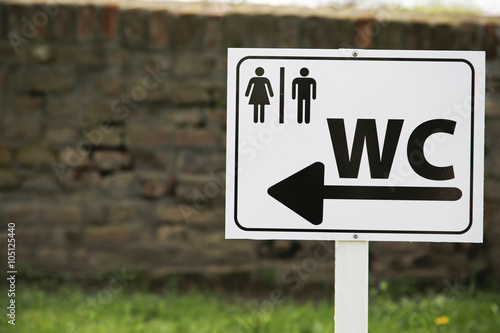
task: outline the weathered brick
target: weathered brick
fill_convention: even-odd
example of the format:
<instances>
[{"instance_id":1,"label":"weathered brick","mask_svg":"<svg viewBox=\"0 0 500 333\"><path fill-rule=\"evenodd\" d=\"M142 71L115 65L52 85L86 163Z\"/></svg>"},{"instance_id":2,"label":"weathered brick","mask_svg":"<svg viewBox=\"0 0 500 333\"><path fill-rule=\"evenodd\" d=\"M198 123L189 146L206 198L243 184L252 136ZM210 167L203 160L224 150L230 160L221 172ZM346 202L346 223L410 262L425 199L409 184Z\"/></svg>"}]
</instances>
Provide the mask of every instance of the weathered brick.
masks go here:
<instances>
[{"instance_id":1,"label":"weathered brick","mask_svg":"<svg viewBox=\"0 0 500 333\"><path fill-rule=\"evenodd\" d=\"M173 47L178 50L187 50L200 49L201 42L202 24L200 16L192 14L182 14L177 16L174 23L175 25L175 38L173 39L174 43Z\"/></svg>"},{"instance_id":2,"label":"weathered brick","mask_svg":"<svg viewBox=\"0 0 500 333\"><path fill-rule=\"evenodd\" d=\"M23 75L24 88L28 91L42 92L59 93L69 92L74 86L75 81L75 77L73 73L66 73L58 72L51 70L44 69L44 70L29 71L25 71Z\"/></svg>"},{"instance_id":3,"label":"weathered brick","mask_svg":"<svg viewBox=\"0 0 500 333\"><path fill-rule=\"evenodd\" d=\"M136 184L136 180L134 174L130 172L119 172L103 177L101 188L108 191L108 194L117 194L121 196L128 196L127 190L132 190L135 184Z\"/></svg>"},{"instance_id":4,"label":"weathered brick","mask_svg":"<svg viewBox=\"0 0 500 333\"><path fill-rule=\"evenodd\" d=\"M24 202L20 202L4 203L3 202L4 220L8 222L13 222L20 225L25 224L34 224L39 222L41 215L41 211L40 206L31 202Z\"/></svg>"},{"instance_id":5,"label":"weathered brick","mask_svg":"<svg viewBox=\"0 0 500 333\"><path fill-rule=\"evenodd\" d=\"M428 24L423 22L415 22L410 24L408 34L406 40L407 40L406 49L415 50L425 50L431 48L430 39L431 33L430 35L431 30Z\"/></svg>"},{"instance_id":6,"label":"weathered brick","mask_svg":"<svg viewBox=\"0 0 500 333\"><path fill-rule=\"evenodd\" d=\"M69 224L74 225L83 222L82 208L80 206L68 204L63 205L45 205L42 211L42 220L47 224Z\"/></svg>"},{"instance_id":7,"label":"weathered brick","mask_svg":"<svg viewBox=\"0 0 500 333\"><path fill-rule=\"evenodd\" d=\"M56 119L79 119L83 113L83 109L82 107L80 97L71 95L67 96L50 95L45 99L47 100L45 109L48 117Z\"/></svg>"},{"instance_id":8,"label":"weathered brick","mask_svg":"<svg viewBox=\"0 0 500 333\"><path fill-rule=\"evenodd\" d=\"M151 14L149 29L151 44L154 48L164 49L168 47L170 43L170 34L171 30L169 26L170 21L166 11L162 10L154 10Z\"/></svg>"},{"instance_id":9,"label":"weathered brick","mask_svg":"<svg viewBox=\"0 0 500 333\"><path fill-rule=\"evenodd\" d=\"M299 20L297 16L283 16L278 19L277 28L277 45L280 47L289 48L298 47L299 41L300 39Z\"/></svg>"},{"instance_id":10,"label":"weathered brick","mask_svg":"<svg viewBox=\"0 0 500 333\"><path fill-rule=\"evenodd\" d=\"M52 31L52 35L53 39L60 41L70 41L74 40L76 31L76 16L77 6L68 4L58 4L58 10L56 19L51 20Z\"/></svg>"},{"instance_id":11,"label":"weathered brick","mask_svg":"<svg viewBox=\"0 0 500 333\"><path fill-rule=\"evenodd\" d=\"M38 248L35 254L35 262L37 266L42 266L46 270L49 268L56 269L60 269L65 266L69 264L70 257L68 252L63 249L56 249L58 248L43 246L45 247Z\"/></svg>"},{"instance_id":12,"label":"weathered brick","mask_svg":"<svg viewBox=\"0 0 500 333\"><path fill-rule=\"evenodd\" d=\"M225 170L225 166L226 160L225 154L221 153L209 152L201 152L183 151L178 155L178 160L177 171L184 173L198 173L217 172Z\"/></svg>"},{"instance_id":13,"label":"weathered brick","mask_svg":"<svg viewBox=\"0 0 500 333\"><path fill-rule=\"evenodd\" d=\"M77 40L83 41L92 40L96 38L97 34L98 18L98 14L97 7L93 5L83 5L77 7L76 20L76 36Z\"/></svg>"},{"instance_id":14,"label":"weathered brick","mask_svg":"<svg viewBox=\"0 0 500 333\"><path fill-rule=\"evenodd\" d=\"M125 169L131 167L132 159L130 153L125 151L113 150L98 150L93 152L91 156L91 165L96 167L102 171L112 171L120 169Z\"/></svg>"},{"instance_id":15,"label":"weathered brick","mask_svg":"<svg viewBox=\"0 0 500 333\"><path fill-rule=\"evenodd\" d=\"M127 146L131 148L147 148L164 147L172 143L171 132L170 127L166 125L156 123L156 124L133 123L131 124L127 124L126 135L127 133Z\"/></svg>"},{"instance_id":16,"label":"weathered brick","mask_svg":"<svg viewBox=\"0 0 500 333\"><path fill-rule=\"evenodd\" d=\"M204 19L204 23L203 44L204 48L209 51L217 51L221 49L223 44L223 26L221 18L216 16L206 16Z\"/></svg>"},{"instance_id":17,"label":"weathered brick","mask_svg":"<svg viewBox=\"0 0 500 333\"><path fill-rule=\"evenodd\" d=\"M59 152L58 157L59 162L71 168L85 168L89 166L89 158L90 150L89 152L90 146L79 146L75 147L67 146Z\"/></svg>"},{"instance_id":18,"label":"weathered brick","mask_svg":"<svg viewBox=\"0 0 500 333\"><path fill-rule=\"evenodd\" d=\"M482 42L482 48L486 53L486 59L489 60L497 59L498 51L499 38L497 34L497 25L492 23L484 25L484 34Z\"/></svg>"},{"instance_id":19,"label":"weathered brick","mask_svg":"<svg viewBox=\"0 0 500 333\"><path fill-rule=\"evenodd\" d=\"M499 192L500 186L500 181L491 179L490 179L484 183L484 193L485 201L492 202L500 203L500 190Z\"/></svg>"},{"instance_id":20,"label":"weathered brick","mask_svg":"<svg viewBox=\"0 0 500 333\"><path fill-rule=\"evenodd\" d=\"M9 166L11 165L13 160L12 155L12 151L9 147L5 146L0 146L0 166Z\"/></svg>"},{"instance_id":21,"label":"weathered brick","mask_svg":"<svg viewBox=\"0 0 500 333\"><path fill-rule=\"evenodd\" d=\"M29 21L27 18L27 7L23 5L19 4L10 4L6 9L6 29L9 34L14 34L25 39L33 38L36 34L36 30L29 28L23 20L23 16L28 23Z\"/></svg>"},{"instance_id":22,"label":"weathered brick","mask_svg":"<svg viewBox=\"0 0 500 333\"><path fill-rule=\"evenodd\" d=\"M156 233L157 237L157 241L160 243L168 243L172 241L189 241L189 236L187 231L184 226L159 226Z\"/></svg>"},{"instance_id":23,"label":"weathered brick","mask_svg":"<svg viewBox=\"0 0 500 333\"><path fill-rule=\"evenodd\" d=\"M177 178L177 183L175 193L176 197L189 204L197 209L203 209L210 206L216 202L222 202L224 195L225 184L224 182L225 178L224 174L216 173L218 174L209 174L208 176L202 175L194 175L184 174L178 177Z\"/></svg>"},{"instance_id":24,"label":"weathered brick","mask_svg":"<svg viewBox=\"0 0 500 333\"><path fill-rule=\"evenodd\" d=\"M129 112L130 108L126 104L122 105L126 108L125 112L117 107L114 108L120 100L118 98L114 100L108 99L99 98L95 98L92 100L86 100L82 102L82 106L84 110L84 117L85 121L90 122L92 125L97 127L99 124L106 120L116 121L119 122L124 120L128 115L127 111ZM122 104L119 105L121 108Z\"/></svg>"},{"instance_id":25,"label":"weathered brick","mask_svg":"<svg viewBox=\"0 0 500 333\"><path fill-rule=\"evenodd\" d=\"M213 148L217 146L217 133L214 133L214 131L207 129L180 129L175 131L174 136L174 144L179 147L200 148Z\"/></svg>"},{"instance_id":26,"label":"weathered brick","mask_svg":"<svg viewBox=\"0 0 500 333\"><path fill-rule=\"evenodd\" d=\"M106 49L101 46L87 45L78 44L74 45L69 44L57 47L55 50L58 65L65 65L72 66L72 68L84 67L86 70L88 67L97 68L107 66Z\"/></svg>"},{"instance_id":27,"label":"weathered brick","mask_svg":"<svg viewBox=\"0 0 500 333\"><path fill-rule=\"evenodd\" d=\"M165 83L167 94L166 98L168 102L177 105L208 105L211 101L210 91L214 90L214 84L203 81L196 81L192 80L186 81L180 81L167 80Z\"/></svg>"},{"instance_id":28,"label":"weathered brick","mask_svg":"<svg viewBox=\"0 0 500 333\"><path fill-rule=\"evenodd\" d=\"M139 232L140 235L141 231L138 227L132 226L112 225L110 226L101 226L97 227L95 226L87 227L85 232L84 243L89 246L101 248L105 248L111 246L122 246L126 243L134 239Z\"/></svg>"},{"instance_id":29,"label":"weathered brick","mask_svg":"<svg viewBox=\"0 0 500 333\"><path fill-rule=\"evenodd\" d=\"M137 9L130 9L122 12L122 26L123 42L127 45L134 47L144 45L147 37L146 28L146 14L143 10Z\"/></svg>"},{"instance_id":30,"label":"weathered brick","mask_svg":"<svg viewBox=\"0 0 500 333\"><path fill-rule=\"evenodd\" d=\"M125 92L125 83L122 77L114 73L108 73L98 72L100 73L90 75L89 77L88 86L91 91L98 94L101 93L107 96L111 96L115 99L120 96L120 94Z\"/></svg>"},{"instance_id":31,"label":"weathered brick","mask_svg":"<svg viewBox=\"0 0 500 333\"><path fill-rule=\"evenodd\" d=\"M17 121L11 122L5 124L5 130L3 136L9 140L16 142L32 141L39 138L41 133L41 126L40 122L34 121L21 121Z\"/></svg>"},{"instance_id":32,"label":"weathered brick","mask_svg":"<svg viewBox=\"0 0 500 333\"><path fill-rule=\"evenodd\" d=\"M17 174L14 170L10 169L0 169L0 189L5 190L16 188L19 184L19 178Z\"/></svg>"},{"instance_id":33,"label":"weathered brick","mask_svg":"<svg viewBox=\"0 0 500 333\"><path fill-rule=\"evenodd\" d=\"M52 62L55 58L55 53L54 49L50 46L45 44L40 44L38 45L32 45L34 46L29 49L29 60L36 63L40 63L44 64Z\"/></svg>"},{"instance_id":34,"label":"weathered brick","mask_svg":"<svg viewBox=\"0 0 500 333\"><path fill-rule=\"evenodd\" d=\"M456 40L455 39L455 32L454 27L448 24L439 24L432 28L432 45L431 43L433 49L450 50L454 49Z\"/></svg>"},{"instance_id":35,"label":"weathered brick","mask_svg":"<svg viewBox=\"0 0 500 333\"><path fill-rule=\"evenodd\" d=\"M62 175L62 179L61 183L64 188L71 190L75 190L79 191L87 189L94 189L99 187L102 181L102 180L98 172L92 171L88 171L77 169L67 168L69 169L65 169Z\"/></svg>"},{"instance_id":36,"label":"weathered brick","mask_svg":"<svg viewBox=\"0 0 500 333\"><path fill-rule=\"evenodd\" d=\"M22 118L26 117L31 118L38 118L41 114L42 108L44 101L44 99L40 97L35 97L27 95L21 95L13 97L9 100L9 105L16 119L17 118Z\"/></svg>"},{"instance_id":37,"label":"weathered brick","mask_svg":"<svg viewBox=\"0 0 500 333\"><path fill-rule=\"evenodd\" d=\"M134 158L134 166L139 170L145 169L162 170L168 170L171 166L174 159L174 155L173 151L166 149L152 149L146 148L144 149L139 149L131 151Z\"/></svg>"},{"instance_id":38,"label":"weathered brick","mask_svg":"<svg viewBox=\"0 0 500 333\"><path fill-rule=\"evenodd\" d=\"M149 205L142 201L123 200L123 201L117 203L109 204L107 207L108 214L107 215L107 222L113 224L120 224L137 222L141 223L145 221L149 220L150 209Z\"/></svg>"},{"instance_id":39,"label":"weathered brick","mask_svg":"<svg viewBox=\"0 0 500 333\"><path fill-rule=\"evenodd\" d=\"M405 33L406 24L398 22L380 22L380 33L377 39L378 43L378 48L385 49L402 49L403 45L403 37Z\"/></svg>"},{"instance_id":40,"label":"weathered brick","mask_svg":"<svg viewBox=\"0 0 500 333\"><path fill-rule=\"evenodd\" d=\"M57 146L77 144L79 140L79 128L74 124L63 122L51 122L46 124L45 129L45 134L44 136L45 142L51 146Z\"/></svg>"},{"instance_id":41,"label":"weathered brick","mask_svg":"<svg viewBox=\"0 0 500 333\"><path fill-rule=\"evenodd\" d=\"M480 47L478 36L479 34L479 25L472 22L467 22L460 25L458 29L457 36L458 41L457 42L457 48L460 50L478 50Z\"/></svg>"},{"instance_id":42,"label":"weathered brick","mask_svg":"<svg viewBox=\"0 0 500 333\"><path fill-rule=\"evenodd\" d=\"M224 19L223 23L225 38L225 43L227 48L236 47L251 47L253 44L253 35L246 33L251 30L251 24L249 15L237 14L230 14Z\"/></svg>"},{"instance_id":43,"label":"weathered brick","mask_svg":"<svg viewBox=\"0 0 500 333\"><path fill-rule=\"evenodd\" d=\"M197 107L191 108L187 107L185 108L176 108L167 112L165 112L161 115L163 120L164 120L168 123L174 124L178 126L201 126L205 120L204 112L202 108L195 108Z\"/></svg>"},{"instance_id":44,"label":"weathered brick","mask_svg":"<svg viewBox=\"0 0 500 333\"><path fill-rule=\"evenodd\" d=\"M55 154L52 150L45 147L37 146L27 146L25 147L20 147L17 151L16 157L18 162L21 166L32 167L50 167L55 160Z\"/></svg>"},{"instance_id":45,"label":"weathered brick","mask_svg":"<svg viewBox=\"0 0 500 333\"><path fill-rule=\"evenodd\" d=\"M119 7L113 4L104 6L101 10L100 33L102 38L103 36L105 39L112 40L118 38L119 16Z\"/></svg>"},{"instance_id":46,"label":"weathered brick","mask_svg":"<svg viewBox=\"0 0 500 333\"><path fill-rule=\"evenodd\" d=\"M173 69L173 74L177 77L187 78L192 77L208 77L212 71L215 65L216 61L216 57L211 55L201 54L192 54L188 53L178 58Z\"/></svg>"},{"instance_id":47,"label":"weathered brick","mask_svg":"<svg viewBox=\"0 0 500 333\"><path fill-rule=\"evenodd\" d=\"M189 221L189 225L200 227L200 228L213 230L215 228L219 228L219 231L223 229L225 217L224 208L222 207L215 207L211 208L199 209L199 214L194 214L190 216Z\"/></svg>"},{"instance_id":48,"label":"weathered brick","mask_svg":"<svg viewBox=\"0 0 500 333\"><path fill-rule=\"evenodd\" d=\"M25 178L22 183L22 189L25 190L41 192L56 192L60 189L57 178L53 173L47 174L40 174L38 172L28 177L23 177Z\"/></svg>"},{"instance_id":49,"label":"weathered brick","mask_svg":"<svg viewBox=\"0 0 500 333\"><path fill-rule=\"evenodd\" d=\"M123 143L124 127L120 125L106 126L103 125L99 126L92 125L81 130L81 135L82 133L84 139L99 149L100 147L104 146L106 149L114 147L121 147Z\"/></svg>"},{"instance_id":50,"label":"weathered brick","mask_svg":"<svg viewBox=\"0 0 500 333\"><path fill-rule=\"evenodd\" d=\"M170 174L162 172L147 171L143 171L138 173L137 177L138 181L138 191L139 195L149 199L157 199L164 196L171 195L173 192L175 183L173 178Z\"/></svg>"},{"instance_id":51,"label":"weathered brick","mask_svg":"<svg viewBox=\"0 0 500 333\"><path fill-rule=\"evenodd\" d=\"M256 15L251 19L252 25L252 32L254 36L254 42L255 47L272 47L276 45L275 34L277 24L276 19L274 15Z\"/></svg>"},{"instance_id":52,"label":"weathered brick","mask_svg":"<svg viewBox=\"0 0 500 333\"><path fill-rule=\"evenodd\" d=\"M497 96L492 94L488 96L487 97L485 103L485 111L486 117L500 117L500 96Z\"/></svg>"},{"instance_id":53,"label":"weathered brick","mask_svg":"<svg viewBox=\"0 0 500 333\"><path fill-rule=\"evenodd\" d=\"M325 38L326 33L325 26L325 19L315 16L310 17L300 18L300 29L302 33L300 41L300 47L313 48L325 48L327 42Z\"/></svg>"},{"instance_id":54,"label":"weathered brick","mask_svg":"<svg viewBox=\"0 0 500 333\"><path fill-rule=\"evenodd\" d=\"M326 48L355 48L350 44L352 44L354 31L354 21L349 19L329 19L324 21L326 32L325 31L326 41Z\"/></svg>"},{"instance_id":55,"label":"weathered brick","mask_svg":"<svg viewBox=\"0 0 500 333\"><path fill-rule=\"evenodd\" d=\"M356 48L372 48L375 42L375 39L379 31L378 30L380 27L378 22L372 18L361 18L356 21L355 27L355 31L354 44Z\"/></svg>"},{"instance_id":56,"label":"weathered brick","mask_svg":"<svg viewBox=\"0 0 500 333\"><path fill-rule=\"evenodd\" d=\"M164 200L158 202L154 211L154 220L161 224L182 224L187 222L186 218L191 215L191 210L195 213L199 212L193 208L183 204L176 203L171 201Z\"/></svg>"}]
</instances>

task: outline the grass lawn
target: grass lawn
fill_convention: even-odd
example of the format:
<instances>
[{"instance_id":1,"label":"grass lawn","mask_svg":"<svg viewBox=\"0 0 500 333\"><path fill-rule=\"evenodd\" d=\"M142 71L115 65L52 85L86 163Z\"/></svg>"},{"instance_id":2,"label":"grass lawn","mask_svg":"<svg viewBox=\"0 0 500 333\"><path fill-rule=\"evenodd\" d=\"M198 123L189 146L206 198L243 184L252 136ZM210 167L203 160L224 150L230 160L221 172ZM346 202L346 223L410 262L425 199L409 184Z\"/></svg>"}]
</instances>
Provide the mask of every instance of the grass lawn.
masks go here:
<instances>
[{"instance_id":1,"label":"grass lawn","mask_svg":"<svg viewBox=\"0 0 500 333\"><path fill-rule=\"evenodd\" d=\"M19 284L16 293L16 327L8 324L5 314L0 323L0 332L59 333L81 332L96 333L128 332L133 333L175 332L184 333L260 332L293 333L333 332L333 304L328 300L302 301L294 300L279 292L253 300L239 296L191 291L183 293L165 291L157 293L123 290L117 285L92 292L86 291L75 285L68 284L49 292L43 288ZM410 297L392 297L380 292L372 292L370 299L370 333L433 332L474 333L487 332L500 333L500 293L463 291L444 294L420 294ZM324 295L327 299L333 295Z\"/></svg>"}]
</instances>

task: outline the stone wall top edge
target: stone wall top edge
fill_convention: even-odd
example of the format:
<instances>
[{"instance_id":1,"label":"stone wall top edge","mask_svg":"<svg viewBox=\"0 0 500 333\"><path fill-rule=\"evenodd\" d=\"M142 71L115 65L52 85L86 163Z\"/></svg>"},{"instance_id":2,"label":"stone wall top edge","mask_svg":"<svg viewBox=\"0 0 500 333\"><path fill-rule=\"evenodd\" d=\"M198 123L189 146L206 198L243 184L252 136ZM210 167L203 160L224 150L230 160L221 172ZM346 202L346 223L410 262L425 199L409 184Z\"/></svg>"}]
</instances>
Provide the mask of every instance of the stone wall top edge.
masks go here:
<instances>
[{"instance_id":1,"label":"stone wall top edge","mask_svg":"<svg viewBox=\"0 0 500 333\"><path fill-rule=\"evenodd\" d=\"M3 5L10 5L14 4L25 5L49 4L56 5L93 5L101 7L113 6L125 9L137 8L147 10L166 10L176 14L195 14L207 16L225 16L233 14L264 15L311 17L338 19L372 19L382 21L409 22L418 22L432 24L459 24L467 22L479 24L495 23L500 25L500 17L482 16L474 14L452 13L434 13L385 8L374 10L361 10L357 9L328 7L314 8L291 6L280 6L245 4L219 3L215 1L199 2L153 1L123 0L124 1L102 0L2 0Z\"/></svg>"}]
</instances>

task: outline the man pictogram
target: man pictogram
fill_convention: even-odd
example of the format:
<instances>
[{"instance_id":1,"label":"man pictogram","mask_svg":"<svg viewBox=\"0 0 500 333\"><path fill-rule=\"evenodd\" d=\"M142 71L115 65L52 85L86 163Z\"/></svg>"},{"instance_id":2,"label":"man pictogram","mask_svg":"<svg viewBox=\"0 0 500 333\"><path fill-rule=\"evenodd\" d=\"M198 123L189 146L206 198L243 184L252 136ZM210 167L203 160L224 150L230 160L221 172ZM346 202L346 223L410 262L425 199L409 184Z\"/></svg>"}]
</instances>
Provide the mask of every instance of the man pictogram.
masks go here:
<instances>
[{"instance_id":1,"label":"man pictogram","mask_svg":"<svg viewBox=\"0 0 500 333\"><path fill-rule=\"evenodd\" d=\"M316 81L312 78L308 78L309 70L305 67L300 70L301 77L295 78L292 83L292 99L297 99L298 107L297 112L297 119L298 123L302 123L304 118L305 123L310 123L310 107L311 97L316 100Z\"/></svg>"}]
</instances>

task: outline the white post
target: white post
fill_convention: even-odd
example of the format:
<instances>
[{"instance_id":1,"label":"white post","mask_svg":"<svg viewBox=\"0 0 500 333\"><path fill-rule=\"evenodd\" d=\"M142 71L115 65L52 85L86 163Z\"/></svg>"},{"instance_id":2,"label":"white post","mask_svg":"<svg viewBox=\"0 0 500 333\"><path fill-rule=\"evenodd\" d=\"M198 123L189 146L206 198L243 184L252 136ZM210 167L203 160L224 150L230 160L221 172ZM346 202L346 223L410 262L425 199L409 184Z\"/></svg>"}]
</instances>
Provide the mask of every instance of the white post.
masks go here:
<instances>
[{"instance_id":1,"label":"white post","mask_svg":"<svg viewBox=\"0 0 500 333\"><path fill-rule=\"evenodd\" d=\"M369 241L336 241L335 262L335 313L334 317L335 323L335 333L368 333L368 278L369 274L368 269L369 245Z\"/></svg>"}]
</instances>

